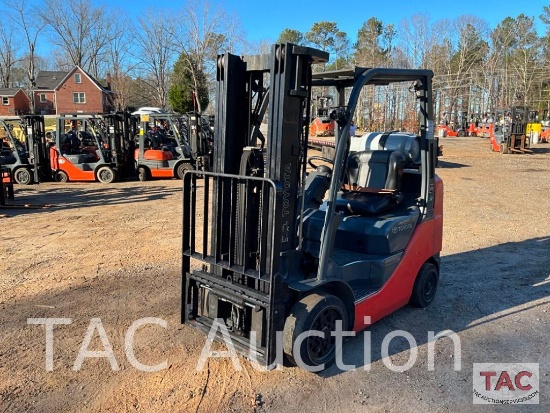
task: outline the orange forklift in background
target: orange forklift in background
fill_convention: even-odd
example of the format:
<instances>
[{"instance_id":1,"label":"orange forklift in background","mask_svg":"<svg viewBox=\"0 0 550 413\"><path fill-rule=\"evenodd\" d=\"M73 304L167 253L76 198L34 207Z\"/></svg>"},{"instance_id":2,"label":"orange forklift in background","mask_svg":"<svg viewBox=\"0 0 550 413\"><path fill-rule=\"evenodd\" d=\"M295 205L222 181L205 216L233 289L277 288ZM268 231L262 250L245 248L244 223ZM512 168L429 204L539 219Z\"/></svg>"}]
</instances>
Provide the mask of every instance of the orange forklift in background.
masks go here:
<instances>
[{"instance_id":1,"label":"orange forklift in background","mask_svg":"<svg viewBox=\"0 0 550 413\"><path fill-rule=\"evenodd\" d=\"M50 162L55 182L80 181L98 181L102 183L113 183L117 178L116 163L109 148L109 143L99 132L101 119L92 115L62 115L57 118L57 129L55 141L55 145L50 148Z\"/></svg>"},{"instance_id":2,"label":"orange forklift in background","mask_svg":"<svg viewBox=\"0 0 550 413\"><path fill-rule=\"evenodd\" d=\"M439 137L462 137L466 136L469 127L468 122L467 112L463 112L455 113L444 112L443 117L437 127L437 133Z\"/></svg>"},{"instance_id":3,"label":"orange forklift in background","mask_svg":"<svg viewBox=\"0 0 550 413\"><path fill-rule=\"evenodd\" d=\"M169 114L141 114L141 123L138 144L134 155L138 177L140 181L145 181L152 178L172 178L176 177L182 179L186 170L195 170L195 160L193 159L191 147L183 137L178 129L176 120Z\"/></svg>"}]
</instances>

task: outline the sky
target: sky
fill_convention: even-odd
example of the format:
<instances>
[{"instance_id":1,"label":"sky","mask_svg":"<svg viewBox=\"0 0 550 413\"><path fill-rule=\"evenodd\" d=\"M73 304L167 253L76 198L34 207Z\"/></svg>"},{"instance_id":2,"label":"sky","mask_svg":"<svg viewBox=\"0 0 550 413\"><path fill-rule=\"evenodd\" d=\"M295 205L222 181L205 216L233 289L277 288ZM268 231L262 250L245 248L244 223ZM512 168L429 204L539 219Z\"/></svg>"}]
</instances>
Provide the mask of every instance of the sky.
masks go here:
<instances>
[{"instance_id":1,"label":"sky","mask_svg":"<svg viewBox=\"0 0 550 413\"><path fill-rule=\"evenodd\" d=\"M346 32L353 42L356 38L357 32L370 17L376 17L385 24L393 23L398 31L400 21L406 17L421 13L430 16L432 22L442 19L452 19L464 15L473 15L484 18L488 22L491 29L496 27L505 17L516 17L521 13L534 18L540 35L544 34L545 29L539 18L544 6L550 6L550 0L374 0L349 0L345 1L329 0L208 0L216 4L221 5L227 12L236 16L240 22L250 42L266 41L272 43L276 41L280 33L286 28L294 29L303 32L308 31L315 22L325 21L336 22L340 30ZM151 9L151 0L118 0L113 4L135 16ZM179 9L186 0L172 0L164 4L171 9Z\"/></svg>"},{"instance_id":2,"label":"sky","mask_svg":"<svg viewBox=\"0 0 550 413\"><path fill-rule=\"evenodd\" d=\"M474 15L486 19L492 29L506 17L516 17L521 13L534 18L540 35L544 34L544 28L538 17L543 11L543 6L550 6L550 0L405 0L365 0L357 1L319 0L315 1L305 0L279 0L270 2L254 0L218 0L227 10L233 12L241 21L250 41L270 39L273 43L284 28L289 28L304 32L308 31L314 22L325 21L337 22L339 30L346 32L351 39L355 39L357 32L365 21L372 17L376 17L385 24L393 23L398 31L400 20L419 13L428 15L433 22L442 19L452 19L462 15Z\"/></svg>"}]
</instances>

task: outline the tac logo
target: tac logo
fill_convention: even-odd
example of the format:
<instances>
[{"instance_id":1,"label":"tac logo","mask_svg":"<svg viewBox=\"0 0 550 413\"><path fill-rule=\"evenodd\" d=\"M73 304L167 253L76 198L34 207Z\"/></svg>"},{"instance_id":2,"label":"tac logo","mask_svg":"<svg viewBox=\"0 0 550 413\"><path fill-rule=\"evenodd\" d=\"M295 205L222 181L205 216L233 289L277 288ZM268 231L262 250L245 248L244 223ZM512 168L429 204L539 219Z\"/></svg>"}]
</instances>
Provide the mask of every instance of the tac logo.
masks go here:
<instances>
[{"instance_id":1,"label":"tac logo","mask_svg":"<svg viewBox=\"0 0 550 413\"><path fill-rule=\"evenodd\" d=\"M539 363L473 363L473 404L539 404Z\"/></svg>"}]
</instances>

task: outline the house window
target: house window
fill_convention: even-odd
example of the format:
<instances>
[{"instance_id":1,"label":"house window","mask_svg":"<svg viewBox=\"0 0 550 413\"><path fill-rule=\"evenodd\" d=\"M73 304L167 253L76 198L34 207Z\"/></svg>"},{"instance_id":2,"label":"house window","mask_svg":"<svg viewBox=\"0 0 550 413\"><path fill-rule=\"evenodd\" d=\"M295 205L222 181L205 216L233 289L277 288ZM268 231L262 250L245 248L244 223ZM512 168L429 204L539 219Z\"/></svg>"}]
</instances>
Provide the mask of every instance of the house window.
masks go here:
<instances>
[{"instance_id":1,"label":"house window","mask_svg":"<svg viewBox=\"0 0 550 413\"><path fill-rule=\"evenodd\" d=\"M86 103L85 94L84 92L74 92L73 95L73 102L76 103Z\"/></svg>"},{"instance_id":2,"label":"house window","mask_svg":"<svg viewBox=\"0 0 550 413\"><path fill-rule=\"evenodd\" d=\"M43 103L47 102L46 94L40 94L40 102Z\"/></svg>"},{"instance_id":3,"label":"house window","mask_svg":"<svg viewBox=\"0 0 550 413\"><path fill-rule=\"evenodd\" d=\"M2 97L2 104L5 105L9 105L9 97L3 96Z\"/></svg>"},{"instance_id":4,"label":"house window","mask_svg":"<svg viewBox=\"0 0 550 413\"><path fill-rule=\"evenodd\" d=\"M74 79L75 83L81 83L81 74L79 73L75 73L74 75Z\"/></svg>"}]
</instances>

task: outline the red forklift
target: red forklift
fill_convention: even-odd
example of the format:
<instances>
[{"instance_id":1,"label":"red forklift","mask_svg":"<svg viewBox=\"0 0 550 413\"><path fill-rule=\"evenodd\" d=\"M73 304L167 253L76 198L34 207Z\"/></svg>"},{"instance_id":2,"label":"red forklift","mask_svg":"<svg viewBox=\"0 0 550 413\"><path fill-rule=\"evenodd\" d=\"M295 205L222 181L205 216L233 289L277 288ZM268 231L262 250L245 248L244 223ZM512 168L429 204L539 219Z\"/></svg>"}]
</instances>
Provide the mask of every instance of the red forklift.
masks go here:
<instances>
[{"instance_id":1,"label":"red forklift","mask_svg":"<svg viewBox=\"0 0 550 413\"><path fill-rule=\"evenodd\" d=\"M482 128L481 119L481 115L477 113L474 113L469 115L468 127L466 133L467 131L467 136L472 137L480 137L481 135Z\"/></svg>"},{"instance_id":2,"label":"red forklift","mask_svg":"<svg viewBox=\"0 0 550 413\"><path fill-rule=\"evenodd\" d=\"M310 123L309 127L309 131L310 135L315 137L322 136L334 136L335 132L335 128L336 124L334 120L329 117L329 104L333 98L330 96L321 96L323 95L315 97L314 101L316 108L316 115L312 122Z\"/></svg>"},{"instance_id":3,"label":"red forklift","mask_svg":"<svg viewBox=\"0 0 550 413\"><path fill-rule=\"evenodd\" d=\"M180 133L177 120L170 114L155 114L141 115L141 125L139 133L138 145L135 151L135 165L139 180L143 181L153 178L177 178L182 179L186 170L205 169L202 156L198 159L194 156L196 148L192 148L187 139ZM189 137L196 136L200 131L198 124L200 116L190 116L188 128Z\"/></svg>"},{"instance_id":4,"label":"red forklift","mask_svg":"<svg viewBox=\"0 0 550 413\"><path fill-rule=\"evenodd\" d=\"M467 112L454 113L444 112L444 116L437 128L438 128L437 133L439 137L463 137L467 135L469 127Z\"/></svg>"},{"instance_id":5,"label":"red forklift","mask_svg":"<svg viewBox=\"0 0 550 413\"><path fill-rule=\"evenodd\" d=\"M51 180L52 174L49 161L48 143L46 137L44 119L42 115L26 115L15 118L5 118L0 121L0 135L2 138L1 160L4 167L11 171L11 179L18 184L27 185ZM15 134L16 129L20 132L19 135L22 139L17 138Z\"/></svg>"},{"instance_id":6,"label":"red forklift","mask_svg":"<svg viewBox=\"0 0 550 413\"><path fill-rule=\"evenodd\" d=\"M312 64L327 62L329 53L288 43L274 45L270 54L255 56L220 55L217 66L217 104L213 172L187 171L184 176L181 322L207 333L215 330L217 340L224 340L217 327L221 322L236 350L246 356L253 356L263 367L272 368L279 362L278 351L283 351L289 361L303 367L322 371L335 360L336 342L332 334L341 321L343 330L359 331L409 303L423 308L434 301L439 278L443 220L443 183L435 172L437 153L432 102L432 71L388 68L362 68L312 74ZM403 91L419 108L417 134L396 134L392 131L382 132L377 148L350 152L350 127L362 88L369 85L385 86L393 83L405 84ZM310 99L314 87L332 87L337 91L336 106L331 114L337 125L335 159L307 155ZM265 116L268 122L266 136L258 128Z\"/></svg>"},{"instance_id":7,"label":"red forklift","mask_svg":"<svg viewBox=\"0 0 550 413\"><path fill-rule=\"evenodd\" d=\"M61 115L57 118L55 144L50 149L50 160L53 177L56 182L78 181L98 181L102 183L113 183L117 178L117 163L109 147L109 143L100 131L102 119L94 115Z\"/></svg>"}]
</instances>

